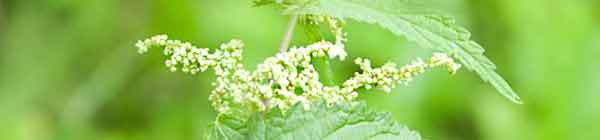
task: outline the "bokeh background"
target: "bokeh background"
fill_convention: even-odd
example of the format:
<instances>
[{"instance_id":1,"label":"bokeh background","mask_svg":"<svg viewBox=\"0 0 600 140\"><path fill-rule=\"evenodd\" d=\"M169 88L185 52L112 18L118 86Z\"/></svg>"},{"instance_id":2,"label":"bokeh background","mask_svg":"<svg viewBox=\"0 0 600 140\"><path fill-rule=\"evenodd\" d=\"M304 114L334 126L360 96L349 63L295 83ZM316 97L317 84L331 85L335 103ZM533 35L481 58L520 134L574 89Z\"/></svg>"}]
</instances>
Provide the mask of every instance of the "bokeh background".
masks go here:
<instances>
[{"instance_id":1,"label":"bokeh background","mask_svg":"<svg viewBox=\"0 0 600 140\"><path fill-rule=\"evenodd\" d=\"M134 41L164 32L177 39L190 41L201 47L213 48L233 38L243 39L246 43L244 63L250 70L267 57L275 54L288 20L272 7L252 8L250 0L0 0L0 140L174 140L201 139L215 115L207 100L214 74L208 72L195 76L168 72L163 65L160 51L139 56L133 46ZM498 70L520 95L524 101L523 105L513 104L501 96L490 86L482 82L474 73L462 71L450 77L442 69L430 71L408 86L395 89L391 95L376 91L362 93L361 98L378 110L392 112L394 119L421 133L426 138L436 140L583 140L600 139L600 52L600 0L432 0L431 6L457 18L458 23L472 31L474 39L488 50L487 54L498 66ZM347 48L351 57L367 57L373 59L375 64L382 64L389 61L404 64L418 57L428 56L431 52L375 26L349 21L346 30L350 36ZM337 82L349 77L359 68L348 61L334 61ZM292 44L299 45L308 44L299 27Z\"/></svg>"}]
</instances>

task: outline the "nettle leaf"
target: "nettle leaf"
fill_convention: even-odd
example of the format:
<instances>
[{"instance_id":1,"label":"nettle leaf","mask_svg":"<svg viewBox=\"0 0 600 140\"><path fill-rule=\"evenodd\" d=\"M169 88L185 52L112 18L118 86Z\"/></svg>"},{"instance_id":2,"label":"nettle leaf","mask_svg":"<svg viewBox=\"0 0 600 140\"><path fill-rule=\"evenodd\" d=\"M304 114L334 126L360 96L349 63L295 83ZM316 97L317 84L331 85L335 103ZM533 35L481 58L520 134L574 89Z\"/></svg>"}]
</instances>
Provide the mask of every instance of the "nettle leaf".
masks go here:
<instances>
[{"instance_id":1,"label":"nettle leaf","mask_svg":"<svg viewBox=\"0 0 600 140\"><path fill-rule=\"evenodd\" d=\"M246 120L239 118L228 116L223 116L218 119L212 127L212 132L210 132L209 139L222 140L236 139L259 140L295 140L293 139L337 140L341 139L346 140L418 140L422 139L418 133L396 123L392 119L389 113L381 113L368 108L364 102L356 102L351 105L340 105L329 107L322 102L311 104L310 110L305 110L301 105L296 105L284 113L278 110L271 111L270 113L264 114L259 113Z\"/></svg>"},{"instance_id":2,"label":"nettle leaf","mask_svg":"<svg viewBox=\"0 0 600 140\"><path fill-rule=\"evenodd\" d=\"M399 36L403 36L416 43L420 46L430 48L450 54L455 57L470 70L475 72L485 81L489 83L493 86L504 96L516 103L521 103L520 99L517 94L513 91L509 85L499 74L495 72L496 67L484 54L484 49L478 44L470 39L470 32L454 23L456 22L451 18L431 13L427 14L426 10L411 10L415 8L407 8L409 4L408 1L400 0L318 0L318 3L309 5L300 11L301 14L309 14L329 16L345 19L352 19L373 24L377 24Z\"/></svg>"}]
</instances>

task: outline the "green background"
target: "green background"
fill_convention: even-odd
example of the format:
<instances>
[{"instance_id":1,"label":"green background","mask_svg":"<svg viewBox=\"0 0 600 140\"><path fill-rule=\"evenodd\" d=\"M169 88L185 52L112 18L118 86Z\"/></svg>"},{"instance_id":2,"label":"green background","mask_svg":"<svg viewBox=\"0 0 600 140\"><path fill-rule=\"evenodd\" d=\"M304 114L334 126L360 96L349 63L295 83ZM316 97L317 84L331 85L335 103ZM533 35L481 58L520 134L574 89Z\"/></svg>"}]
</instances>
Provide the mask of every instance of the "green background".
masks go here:
<instances>
[{"instance_id":1,"label":"green background","mask_svg":"<svg viewBox=\"0 0 600 140\"><path fill-rule=\"evenodd\" d=\"M252 8L250 0L12 0L0 0L0 140L159 140L202 139L209 123L214 119L215 113L209 104L208 97L214 75L210 71L196 76L170 72L163 66L161 52L155 50L146 55L138 55L133 45L135 41L163 32L174 38L189 41L200 47L214 48L233 38L245 40L244 65L251 70L264 59L276 53L287 23L287 18L271 7ZM396 120L421 133L425 138L435 140L581 140L600 139L600 41L600 0L431 0L430 6L457 18L457 22L472 31L474 39L487 49L487 54L498 66L498 70L523 99L524 105L513 104L479 79L476 74L463 70L451 77L442 69L430 71L409 85L394 89L391 95L380 91L364 92L360 98L378 110L391 112ZM346 30L350 36L347 47L350 57L369 57L378 65L389 61L404 64L418 57L427 57L432 51L421 48L376 26L349 21ZM335 60L336 81L341 82L359 68L350 61ZM304 45L308 43L298 27L293 44Z\"/></svg>"}]
</instances>

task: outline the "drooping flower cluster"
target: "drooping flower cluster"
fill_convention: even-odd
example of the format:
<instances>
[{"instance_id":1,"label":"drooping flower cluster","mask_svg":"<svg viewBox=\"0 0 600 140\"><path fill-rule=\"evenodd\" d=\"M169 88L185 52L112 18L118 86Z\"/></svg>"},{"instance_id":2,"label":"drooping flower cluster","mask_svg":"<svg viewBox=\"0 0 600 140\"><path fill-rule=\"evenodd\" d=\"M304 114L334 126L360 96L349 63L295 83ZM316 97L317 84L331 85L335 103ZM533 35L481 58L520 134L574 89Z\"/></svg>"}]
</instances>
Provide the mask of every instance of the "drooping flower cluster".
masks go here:
<instances>
[{"instance_id":1,"label":"drooping flower cluster","mask_svg":"<svg viewBox=\"0 0 600 140\"><path fill-rule=\"evenodd\" d=\"M140 53L145 53L152 46L159 46L164 47L164 54L169 57L164 63L172 72L180 68L182 72L194 74L213 68L218 78L214 84L215 88L209 98L218 112L222 113L263 111L275 108L284 110L300 102L307 110L312 101L323 100L330 104L352 101L358 94L356 90L362 87L369 89L376 87L380 88L388 92L398 84L405 84L411 81L413 77L422 73L427 69L439 66L446 66L451 74L461 67L445 54L437 53L426 62L420 59L399 69L392 63L388 63L379 68L372 68L369 60L360 58L355 60L363 72L358 72L341 86L326 86L321 83L316 69L311 63L311 59L325 57L343 59L347 56L342 41L331 42L323 41L304 47L293 48L288 51L266 59L264 63L258 65L256 71L247 71L241 64L243 44L240 40L232 40L210 54L209 49L197 48L189 43L168 39L166 35L160 35L138 42L136 46Z\"/></svg>"},{"instance_id":2,"label":"drooping flower cluster","mask_svg":"<svg viewBox=\"0 0 600 140\"><path fill-rule=\"evenodd\" d=\"M214 67L218 74L222 74L231 70L241 68L240 62L242 58L242 49L243 45L241 41L237 40L233 40L226 45L222 45L221 48L213 53L209 53L209 49L205 48L197 48L189 43L176 40L168 40L168 35L158 35L142 41L138 41L135 46L138 48L138 52L142 54L147 52L149 48L153 46L164 47L163 51L164 55L170 57L164 62L171 72L176 72L179 66L183 73L195 74L206 70L210 67Z\"/></svg>"},{"instance_id":3,"label":"drooping flower cluster","mask_svg":"<svg viewBox=\"0 0 600 140\"><path fill-rule=\"evenodd\" d=\"M355 63L359 65L362 71L355 73L355 76L345 82L343 85L342 93L347 94L351 94L355 95L357 93L351 93L356 89L362 87L369 89L373 87L379 87L386 92L391 92L391 89L396 87L396 85L406 85L413 80L413 77L417 76L423 73L428 69L440 66L447 66L449 73L453 74L462 66L454 62L453 59L442 53L436 53L429 60L425 62L419 58L415 61L410 64L404 66L399 69L396 68L396 64L392 63L387 63L379 68L372 68L369 60L360 58L355 59Z\"/></svg>"}]
</instances>

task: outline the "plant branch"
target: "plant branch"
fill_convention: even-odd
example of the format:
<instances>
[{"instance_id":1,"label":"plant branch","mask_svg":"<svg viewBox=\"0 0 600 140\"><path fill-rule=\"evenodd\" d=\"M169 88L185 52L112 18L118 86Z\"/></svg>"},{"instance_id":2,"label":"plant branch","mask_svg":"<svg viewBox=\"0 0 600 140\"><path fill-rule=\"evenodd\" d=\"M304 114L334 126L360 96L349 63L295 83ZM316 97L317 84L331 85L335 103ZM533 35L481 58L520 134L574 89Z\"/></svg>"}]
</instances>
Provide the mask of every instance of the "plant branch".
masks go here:
<instances>
[{"instance_id":1,"label":"plant branch","mask_svg":"<svg viewBox=\"0 0 600 140\"><path fill-rule=\"evenodd\" d=\"M293 35L293 32L296 25L297 24L298 16L299 15L295 14L291 16L288 23L287 30L282 41L278 51L278 53L282 53L286 51L287 51L290 42Z\"/></svg>"}]
</instances>

